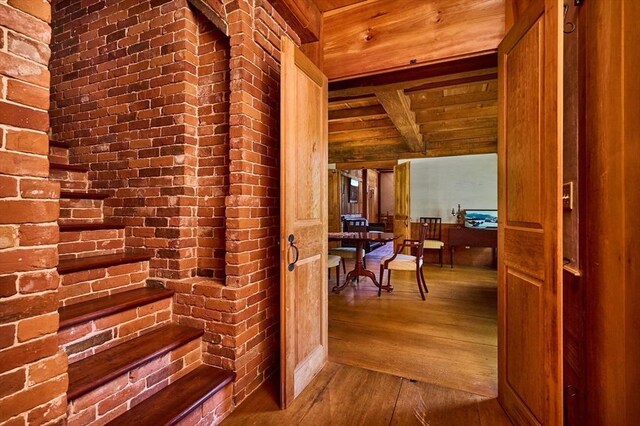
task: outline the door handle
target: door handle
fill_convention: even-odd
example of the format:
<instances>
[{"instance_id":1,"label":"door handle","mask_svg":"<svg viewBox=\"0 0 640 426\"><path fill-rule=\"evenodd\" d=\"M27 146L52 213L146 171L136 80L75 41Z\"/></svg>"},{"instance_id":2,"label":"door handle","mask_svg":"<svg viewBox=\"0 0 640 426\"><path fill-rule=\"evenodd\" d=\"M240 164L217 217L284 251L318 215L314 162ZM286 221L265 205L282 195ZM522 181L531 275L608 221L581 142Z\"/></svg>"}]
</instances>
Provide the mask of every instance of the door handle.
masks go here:
<instances>
[{"instance_id":1,"label":"door handle","mask_svg":"<svg viewBox=\"0 0 640 426\"><path fill-rule=\"evenodd\" d=\"M289 271L293 271L297 262L299 258L299 251L298 247L294 244L295 236L291 233L288 238L289 243L291 248L295 249L295 258L293 262L288 264L288 269Z\"/></svg>"}]
</instances>

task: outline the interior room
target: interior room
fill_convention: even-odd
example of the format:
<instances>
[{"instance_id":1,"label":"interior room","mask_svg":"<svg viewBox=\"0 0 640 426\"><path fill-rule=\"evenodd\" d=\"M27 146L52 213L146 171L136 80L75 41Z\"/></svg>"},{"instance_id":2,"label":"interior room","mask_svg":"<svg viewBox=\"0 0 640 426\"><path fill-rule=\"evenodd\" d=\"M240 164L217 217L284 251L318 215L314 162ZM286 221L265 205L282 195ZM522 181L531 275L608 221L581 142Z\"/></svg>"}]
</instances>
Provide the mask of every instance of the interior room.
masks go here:
<instances>
[{"instance_id":1,"label":"interior room","mask_svg":"<svg viewBox=\"0 0 640 426\"><path fill-rule=\"evenodd\" d=\"M0 0L0 426L209 425L631 425L640 415L637 393L640 383L640 286L639 236L640 128L640 1L545 0Z\"/></svg>"}]
</instances>

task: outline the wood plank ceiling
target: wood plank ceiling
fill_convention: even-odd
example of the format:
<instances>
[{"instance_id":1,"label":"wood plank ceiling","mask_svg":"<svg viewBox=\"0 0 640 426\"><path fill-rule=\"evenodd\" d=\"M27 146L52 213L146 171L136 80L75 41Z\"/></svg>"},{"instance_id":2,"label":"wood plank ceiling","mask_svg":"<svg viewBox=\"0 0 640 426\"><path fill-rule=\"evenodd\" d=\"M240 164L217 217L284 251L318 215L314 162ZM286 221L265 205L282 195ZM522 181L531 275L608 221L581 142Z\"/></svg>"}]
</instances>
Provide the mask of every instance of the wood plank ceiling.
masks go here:
<instances>
[{"instance_id":1,"label":"wood plank ceiling","mask_svg":"<svg viewBox=\"0 0 640 426\"><path fill-rule=\"evenodd\" d=\"M315 0L316 5L317 5L321 12L325 12L343 7L352 5L358 3L362 3L367 0Z\"/></svg>"},{"instance_id":2,"label":"wood plank ceiling","mask_svg":"<svg viewBox=\"0 0 640 426\"><path fill-rule=\"evenodd\" d=\"M483 69L379 86L357 87L329 91L329 163L390 160L409 158L491 153L497 152L497 68Z\"/></svg>"}]
</instances>

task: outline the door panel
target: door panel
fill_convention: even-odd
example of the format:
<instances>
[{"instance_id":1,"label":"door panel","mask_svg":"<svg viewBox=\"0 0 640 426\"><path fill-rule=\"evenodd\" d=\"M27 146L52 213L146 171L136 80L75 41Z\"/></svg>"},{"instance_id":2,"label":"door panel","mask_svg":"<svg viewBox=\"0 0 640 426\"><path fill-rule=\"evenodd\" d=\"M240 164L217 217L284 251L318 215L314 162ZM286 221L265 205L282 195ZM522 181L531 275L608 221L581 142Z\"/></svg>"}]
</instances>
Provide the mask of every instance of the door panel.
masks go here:
<instances>
[{"instance_id":1,"label":"door panel","mask_svg":"<svg viewBox=\"0 0 640 426\"><path fill-rule=\"evenodd\" d=\"M281 104L281 239L281 404L285 409L322 368L326 362L328 351L328 302L327 263L327 176L326 165L328 161L327 79L307 57L286 37L282 41ZM290 268L296 257L296 251L298 259L294 266ZM291 234L294 238L293 245L289 241Z\"/></svg>"},{"instance_id":2,"label":"door panel","mask_svg":"<svg viewBox=\"0 0 640 426\"><path fill-rule=\"evenodd\" d=\"M499 206L500 212L499 235L499 398L504 408L517 425L562 425L561 338L562 317L561 312L561 196L562 145L561 126L562 60L561 39L561 2L554 0L534 0L517 20L499 47Z\"/></svg>"},{"instance_id":3,"label":"door panel","mask_svg":"<svg viewBox=\"0 0 640 426\"><path fill-rule=\"evenodd\" d=\"M393 231L395 235L401 237L395 240L397 245L402 244L403 240L411 238L410 233L410 162L405 162L394 167L394 227Z\"/></svg>"}]
</instances>

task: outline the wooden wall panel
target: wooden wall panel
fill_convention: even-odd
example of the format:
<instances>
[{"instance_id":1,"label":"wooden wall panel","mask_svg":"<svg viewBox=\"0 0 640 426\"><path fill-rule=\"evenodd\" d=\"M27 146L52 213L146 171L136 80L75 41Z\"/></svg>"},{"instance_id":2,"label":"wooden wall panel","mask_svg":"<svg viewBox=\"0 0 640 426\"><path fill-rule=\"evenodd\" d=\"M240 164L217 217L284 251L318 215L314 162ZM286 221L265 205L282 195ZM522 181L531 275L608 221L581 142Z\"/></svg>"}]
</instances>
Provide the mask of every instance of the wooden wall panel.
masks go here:
<instances>
[{"instance_id":1,"label":"wooden wall panel","mask_svg":"<svg viewBox=\"0 0 640 426\"><path fill-rule=\"evenodd\" d=\"M640 64L640 50L637 43L640 38L640 1L585 1L583 16L587 32L585 49L586 85L585 93L586 113L586 139L585 194L589 195L585 205L586 247L583 259L587 306L587 425L613 425L634 424L640 417L640 405L637 400L637 390L640 385L640 366L638 362L640 350L640 269L638 245L640 238L640 191L640 169L637 162L640 157L640 80L636 74Z\"/></svg>"},{"instance_id":2,"label":"wooden wall panel","mask_svg":"<svg viewBox=\"0 0 640 426\"><path fill-rule=\"evenodd\" d=\"M332 80L336 80L406 68L468 56L473 56L483 52L496 50L504 34L505 0L436 0L426 1L404 0L374 0L340 10L326 13L324 17L324 32L325 74Z\"/></svg>"}]
</instances>

